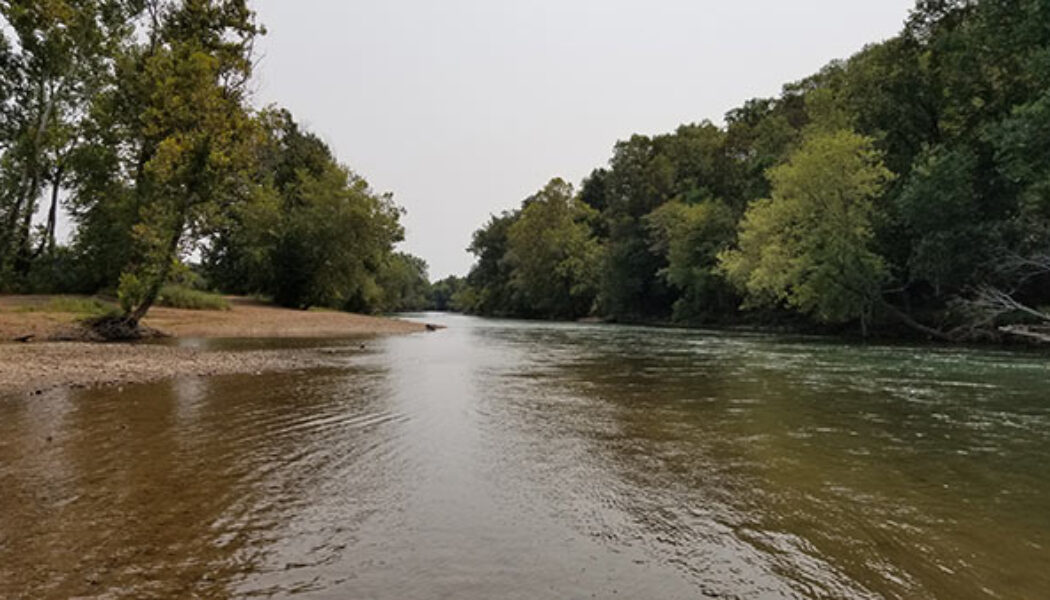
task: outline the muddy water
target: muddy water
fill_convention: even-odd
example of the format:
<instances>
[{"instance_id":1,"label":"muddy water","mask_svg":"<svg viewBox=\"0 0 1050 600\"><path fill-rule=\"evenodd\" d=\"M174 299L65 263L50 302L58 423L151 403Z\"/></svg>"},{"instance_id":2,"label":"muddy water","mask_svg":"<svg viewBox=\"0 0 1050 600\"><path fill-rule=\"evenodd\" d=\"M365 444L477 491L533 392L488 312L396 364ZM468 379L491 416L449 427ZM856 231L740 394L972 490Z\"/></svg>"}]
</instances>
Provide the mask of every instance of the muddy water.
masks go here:
<instances>
[{"instance_id":1,"label":"muddy water","mask_svg":"<svg viewBox=\"0 0 1050 600\"><path fill-rule=\"evenodd\" d=\"M53 392L42 397L0 399L0 598L288 597L323 598L793 598L1047 598L1050 580L1050 362L1045 355L978 350L854 346L810 340L605 326L545 325L430 316L450 329L426 335L322 343L330 366L308 372L188 379L116 389Z\"/></svg>"}]
</instances>

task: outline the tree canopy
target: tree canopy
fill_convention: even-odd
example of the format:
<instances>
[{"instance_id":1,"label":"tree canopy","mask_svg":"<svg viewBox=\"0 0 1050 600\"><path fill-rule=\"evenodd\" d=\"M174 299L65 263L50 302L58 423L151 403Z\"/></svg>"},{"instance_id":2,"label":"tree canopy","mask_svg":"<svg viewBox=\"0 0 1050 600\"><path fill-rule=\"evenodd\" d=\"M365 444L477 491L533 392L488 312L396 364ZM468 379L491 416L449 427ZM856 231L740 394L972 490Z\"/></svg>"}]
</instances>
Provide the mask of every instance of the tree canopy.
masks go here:
<instances>
[{"instance_id":1,"label":"tree canopy","mask_svg":"<svg viewBox=\"0 0 1050 600\"><path fill-rule=\"evenodd\" d=\"M858 319L866 329L887 277L885 260L872 249L874 235L872 224L873 202L891 176L872 147L872 141L848 130L813 133L783 164L768 171L772 187L772 197L752 202L740 223L737 248L720 253L720 265L729 280L745 293L745 306L782 303L825 322L845 322Z\"/></svg>"}]
</instances>

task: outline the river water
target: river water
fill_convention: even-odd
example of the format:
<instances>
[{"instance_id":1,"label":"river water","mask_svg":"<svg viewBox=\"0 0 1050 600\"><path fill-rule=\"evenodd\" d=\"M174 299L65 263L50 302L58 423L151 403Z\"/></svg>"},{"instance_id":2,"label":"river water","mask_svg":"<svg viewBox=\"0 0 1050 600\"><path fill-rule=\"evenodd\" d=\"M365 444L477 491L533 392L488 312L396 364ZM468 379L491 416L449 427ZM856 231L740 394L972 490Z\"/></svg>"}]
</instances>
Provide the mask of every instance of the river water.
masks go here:
<instances>
[{"instance_id":1,"label":"river water","mask_svg":"<svg viewBox=\"0 0 1050 600\"><path fill-rule=\"evenodd\" d=\"M120 388L54 391L40 397L0 399L0 598L203 598L280 597L373 599L762 598L1042 599L1050 595L1050 361L1046 355L985 349L852 345L824 340L596 325L543 324L425 315L449 329L426 335L296 343L323 347L328 366L304 372L186 379Z\"/></svg>"}]
</instances>

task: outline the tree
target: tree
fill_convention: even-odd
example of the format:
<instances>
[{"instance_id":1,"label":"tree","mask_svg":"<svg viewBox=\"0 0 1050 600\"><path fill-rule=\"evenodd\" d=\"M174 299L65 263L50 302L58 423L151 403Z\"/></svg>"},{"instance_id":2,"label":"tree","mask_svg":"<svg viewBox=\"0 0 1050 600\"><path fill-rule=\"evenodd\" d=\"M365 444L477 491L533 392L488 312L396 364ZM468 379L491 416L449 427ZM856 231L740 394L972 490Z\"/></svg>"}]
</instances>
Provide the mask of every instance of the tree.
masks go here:
<instances>
[{"instance_id":1,"label":"tree","mask_svg":"<svg viewBox=\"0 0 1050 600\"><path fill-rule=\"evenodd\" d=\"M117 48L126 41L131 29L127 24L136 9L116 0L12 0L0 3L0 26L11 32L18 44L9 43L4 34L0 40L0 66L4 75L0 90L0 217L0 288L9 288L26 277L34 261L42 255L54 253L57 215L60 191L68 187L72 160L85 139L84 125L92 98L113 83L112 59ZM45 192L50 201L45 224L34 247L32 219Z\"/></svg>"},{"instance_id":2,"label":"tree","mask_svg":"<svg viewBox=\"0 0 1050 600\"><path fill-rule=\"evenodd\" d=\"M393 245L402 240L401 213L389 194L376 194L365 180L337 162L330 148L317 136L301 128L288 111L270 107L260 112L255 119L261 137L253 149L249 192L243 200L227 207L208 241L204 254L204 272L217 286L234 293L266 295L283 306L305 309L314 306L363 311L414 309L424 305L427 265L415 257L393 253Z\"/></svg>"},{"instance_id":3,"label":"tree","mask_svg":"<svg viewBox=\"0 0 1050 600\"><path fill-rule=\"evenodd\" d=\"M536 194L524 201L521 215L508 229L506 260L511 269L510 285L537 316L573 319L590 314L594 303L598 244L592 236L588 222L596 217L597 213L576 198L572 186L560 179L554 179Z\"/></svg>"},{"instance_id":4,"label":"tree","mask_svg":"<svg viewBox=\"0 0 1050 600\"><path fill-rule=\"evenodd\" d=\"M388 312L417 311L427 309L429 302L430 287L427 275L427 264L423 259L403 252L392 253L381 266L378 273L377 282L382 291L381 310Z\"/></svg>"},{"instance_id":5,"label":"tree","mask_svg":"<svg viewBox=\"0 0 1050 600\"><path fill-rule=\"evenodd\" d=\"M747 211L740 226L738 247L720 254L722 267L727 276L747 297L749 306L781 303L826 322L843 322L859 320L865 334L875 306L880 302L882 285L888 274L882 258L871 250L873 239L871 224L874 200L891 176L872 147L872 140L847 130L813 132L786 163L771 170L772 197L754 203Z\"/></svg>"},{"instance_id":6,"label":"tree","mask_svg":"<svg viewBox=\"0 0 1050 600\"><path fill-rule=\"evenodd\" d=\"M132 184L139 209L133 232L135 251L133 261L122 274L118 289L126 326L133 329L153 305L186 241L207 232L215 215L244 192L251 164L250 150L257 134L246 109L246 87L251 71L251 51L254 38L262 32L243 0L186 0L178 5L165 5L157 28L151 31L149 41L132 55L133 67L124 72L131 86L129 139L136 147Z\"/></svg>"},{"instance_id":7,"label":"tree","mask_svg":"<svg viewBox=\"0 0 1050 600\"><path fill-rule=\"evenodd\" d=\"M655 210L644 219L655 240L654 249L666 256L668 265L661 273L681 294L674 306L674 319L680 321L696 322L713 319L737 308L737 297L718 268L718 255L729 247L735 236L736 219L732 210L721 200L706 200L693 204L687 204L681 201L668 202Z\"/></svg>"},{"instance_id":8,"label":"tree","mask_svg":"<svg viewBox=\"0 0 1050 600\"><path fill-rule=\"evenodd\" d=\"M983 218L974 179L978 159L967 149L948 150L942 147L935 147L923 155L915 165L896 202L896 210L907 237L903 240L911 252L905 264L908 284L922 283L932 287L934 296L941 297L948 293L958 293L973 277L978 266L988 259L989 249L994 247L997 234L995 224Z\"/></svg>"},{"instance_id":9,"label":"tree","mask_svg":"<svg viewBox=\"0 0 1050 600\"><path fill-rule=\"evenodd\" d=\"M204 250L204 266L208 277L230 293L274 295L279 282L275 265L276 232L283 226L284 216L305 206L300 193L304 180L321 178L328 170L339 167L331 150L319 137L302 129L287 110L269 106L254 117L262 136L254 149L254 173L252 177L252 192L247 201L233 204L217 224ZM294 269L288 274L296 277Z\"/></svg>"},{"instance_id":10,"label":"tree","mask_svg":"<svg viewBox=\"0 0 1050 600\"><path fill-rule=\"evenodd\" d=\"M1050 88L1032 101L1016 106L1007 117L989 130L988 137L993 142L995 159L1000 171L1017 193L1020 218L1045 226L1050 219ZM1050 68L1050 52L1048 52L1046 67Z\"/></svg>"},{"instance_id":11,"label":"tree","mask_svg":"<svg viewBox=\"0 0 1050 600\"><path fill-rule=\"evenodd\" d=\"M138 325L181 260L201 250L212 285L229 291L269 294L285 305L303 307L317 305L362 310L424 306L427 288L424 262L417 258L393 253L393 245L403 237L399 210L388 195L374 193L363 179L338 163L321 138L302 130L287 111L271 108L256 112L248 103L254 41L263 31L245 0L0 0L0 233L0 289L95 291L116 289L125 313L120 318L99 320L98 330L114 336L137 336ZM57 246L55 232L61 198L76 224L71 247ZM51 199L38 231L30 226L43 198Z\"/></svg>"},{"instance_id":12,"label":"tree","mask_svg":"<svg viewBox=\"0 0 1050 600\"><path fill-rule=\"evenodd\" d=\"M464 278L454 276L450 276L435 282L430 286L429 295L429 308L438 311L442 311L463 310L463 307L459 306L455 298L465 287L466 283Z\"/></svg>"},{"instance_id":13,"label":"tree","mask_svg":"<svg viewBox=\"0 0 1050 600\"><path fill-rule=\"evenodd\" d=\"M458 307L467 312L485 315L509 316L524 313L526 309L515 295L510 285L511 267L505 259L508 243L508 231L520 216L520 211L506 211L498 216L492 216L486 224L474 232L471 243L467 250L473 254L477 259L468 276L466 286L458 296Z\"/></svg>"},{"instance_id":14,"label":"tree","mask_svg":"<svg viewBox=\"0 0 1050 600\"><path fill-rule=\"evenodd\" d=\"M769 184L765 176L767 171L778 163L798 138L798 132L789 119L786 103L771 99L753 99L744 103L742 107L729 111L726 117L726 128L725 153L731 160L728 169L732 177L729 187L733 192L723 197L735 210L742 212L747 203L769 195Z\"/></svg>"},{"instance_id":15,"label":"tree","mask_svg":"<svg viewBox=\"0 0 1050 600\"><path fill-rule=\"evenodd\" d=\"M381 266L404 233L399 223L400 211L389 196L374 194L365 181L345 168L332 164L318 177L302 172L292 195L264 201L252 209L249 235L261 261L257 268L265 277L257 290L271 295L279 305L298 308L317 306L368 311L379 307L382 301L382 291L376 278Z\"/></svg>"},{"instance_id":16,"label":"tree","mask_svg":"<svg viewBox=\"0 0 1050 600\"><path fill-rule=\"evenodd\" d=\"M641 218L675 195L675 166L668 156L661 153L654 140L645 136L636 135L616 144L605 181L605 197L601 229L607 232L600 269L598 302L602 313L616 319L629 320L667 316L674 300L672 291L656 273L667 265L664 257L651 251L651 241Z\"/></svg>"}]
</instances>

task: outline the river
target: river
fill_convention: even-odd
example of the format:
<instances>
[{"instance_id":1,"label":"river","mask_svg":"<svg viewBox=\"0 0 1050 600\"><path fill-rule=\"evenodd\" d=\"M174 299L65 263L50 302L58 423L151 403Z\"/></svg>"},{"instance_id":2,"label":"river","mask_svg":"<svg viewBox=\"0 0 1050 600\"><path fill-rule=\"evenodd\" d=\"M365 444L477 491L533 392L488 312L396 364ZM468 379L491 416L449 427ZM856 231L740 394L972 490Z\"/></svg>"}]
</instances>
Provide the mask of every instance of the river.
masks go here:
<instances>
[{"instance_id":1,"label":"river","mask_svg":"<svg viewBox=\"0 0 1050 600\"><path fill-rule=\"evenodd\" d=\"M56 390L39 397L0 398L0 598L214 598L279 597L376 599L763 598L1040 599L1050 592L1050 361L1045 354L997 350L848 344L821 339L602 325L528 323L425 314L448 328L437 333L295 344L320 346L331 359L326 367L301 372L181 379L153 384L89 390Z\"/></svg>"}]
</instances>

